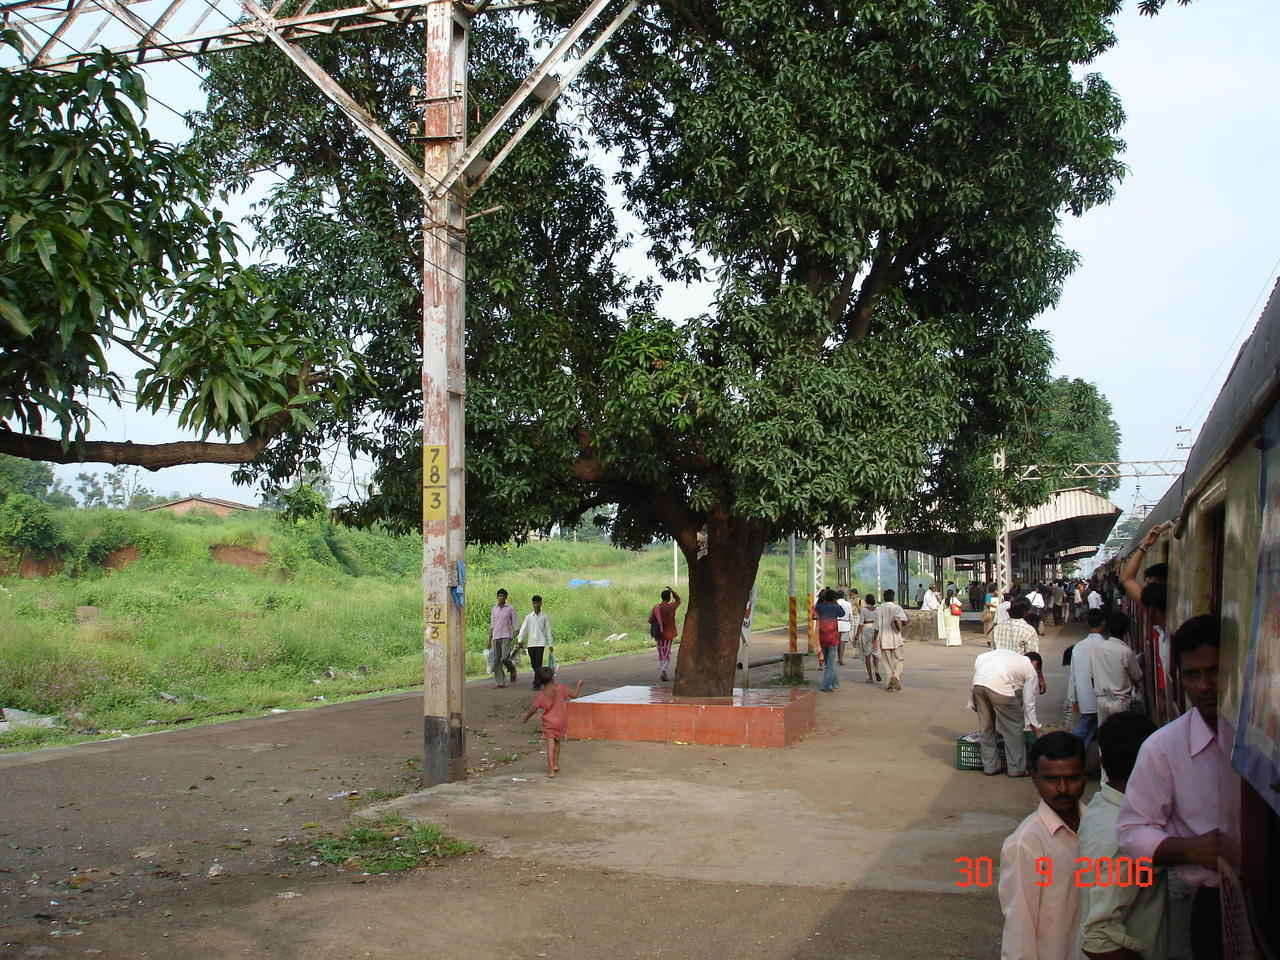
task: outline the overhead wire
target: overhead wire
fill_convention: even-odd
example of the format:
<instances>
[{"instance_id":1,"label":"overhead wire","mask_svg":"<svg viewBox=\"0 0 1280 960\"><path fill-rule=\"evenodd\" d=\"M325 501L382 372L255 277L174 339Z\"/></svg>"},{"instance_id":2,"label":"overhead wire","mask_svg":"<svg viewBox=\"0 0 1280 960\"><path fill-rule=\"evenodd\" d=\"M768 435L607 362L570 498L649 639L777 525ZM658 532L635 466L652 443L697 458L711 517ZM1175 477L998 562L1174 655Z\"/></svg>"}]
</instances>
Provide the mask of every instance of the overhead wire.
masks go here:
<instances>
[{"instance_id":1,"label":"overhead wire","mask_svg":"<svg viewBox=\"0 0 1280 960\"><path fill-rule=\"evenodd\" d=\"M1236 356L1241 345L1237 343L1248 329L1251 322L1255 317L1263 298L1271 288L1280 269L1280 257L1278 257L1272 268L1267 274L1258 293L1226 347L1213 372L1204 383L1177 425L1190 427L1190 419L1198 410L1206 392L1217 380L1218 376L1227 360ZM1175 439L1164 459L1170 459L1177 448L1178 441L1175 433Z\"/></svg>"},{"instance_id":2,"label":"overhead wire","mask_svg":"<svg viewBox=\"0 0 1280 960\"><path fill-rule=\"evenodd\" d=\"M66 39L55 34L18 11L10 11L20 18L29 26L38 30L51 40L61 44L76 54L83 53ZM154 101L172 113L186 124L187 120L186 115L158 97L148 91L146 95L148 101ZM202 77L183 59L176 58L171 62L176 62L194 76L197 80L202 82ZM174 42L158 30L159 35L170 42ZM132 66L139 67L144 64L136 63Z\"/></svg>"}]
</instances>

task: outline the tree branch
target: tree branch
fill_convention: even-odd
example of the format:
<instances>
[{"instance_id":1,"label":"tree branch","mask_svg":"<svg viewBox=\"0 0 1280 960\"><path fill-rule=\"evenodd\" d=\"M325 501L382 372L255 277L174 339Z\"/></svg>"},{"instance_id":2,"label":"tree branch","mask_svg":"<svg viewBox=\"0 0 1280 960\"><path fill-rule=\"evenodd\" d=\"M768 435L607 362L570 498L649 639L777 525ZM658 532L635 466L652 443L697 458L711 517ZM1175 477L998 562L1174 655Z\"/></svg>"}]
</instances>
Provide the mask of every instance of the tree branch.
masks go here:
<instances>
[{"instance_id":1,"label":"tree branch","mask_svg":"<svg viewBox=\"0 0 1280 960\"><path fill-rule=\"evenodd\" d=\"M142 352L135 346L133 342L124 339L112 333L111 340L123 347L135 356L149 365L153 366L157 363L155 359Z\"/></svg>"},{"instance_id":2,"label":"tree branch","mask_svg":"<svg viewBox=\"0 0 1280 960\"><path fill-rule=\"evenodd\" d=\"M591 483L605 483L605 471L602 461L596 456L583 456L575 460L572 466L573 477L578 480Z\"/></svg>"},{"instance_id":3,"label":"tree branch","mask_svg":"<svg viewBox=\"0 0 1280 960\"><path fill-rule=\"evenodd\" d=\"M59 441L49 438L0 430L0 453L22 458L63 464L92 462L136 466L154 471L173 466L197 463L241 464L255 460L279 429L257 434L249 440L237 443L187 441L153 444L137 444L129 442L89 441L73 442L64 449Z\"/></svg>"},{"instance_id":4,"label":"tree branch","mask_svg":"<svg viewBox=\"0 0 1280 960\"><path fill-rule=\"evenodd\" d=\"M856 278L856 270L850 267L846 271L836 295L828 306L828 322L833 328L837 325L843 315L851 295Z\"/></svg>"},{"instance_id":5,"label":"tree branch","mask_svg":"<svg viewBox=\"0 0 1280 960\"><path fill-rule=\"evenodd\" d=\"M933 224L922 225L915 239L905 244L895 252L883 237L878 244L872 267L861 287L855 304L848 338L849 342L858 342L868 334L876 302L884 291L899 281L908 269L917 261L921 254L938 236L938 227Z\"/></svg>"},{"instance_id":6,"label":"tree branch","mask_svg":"<svg viewBox=\"0 0 1280 960\"><path fill-rule=\"evenodd\" d=\"M862 284L854 304L852 321L850 326L848 340L852 342L857 342L864 338L869 331L870 323L876 301L889 284L889 272L893 262L893 253L887 236L880 236L870 271Z\"/></svg>"},{"instance_id":7,"label":"tree branch","mask_svg":"<svg viewBox=\"0 0 1280 960\"><path fill-rule=\"evenodd\" d=\"M688 507L676 499L669 491L653 494L654 513L676 540L682 549L688 552L697 551L697 527L695 517Z\"/></svg>"}]
</instances>

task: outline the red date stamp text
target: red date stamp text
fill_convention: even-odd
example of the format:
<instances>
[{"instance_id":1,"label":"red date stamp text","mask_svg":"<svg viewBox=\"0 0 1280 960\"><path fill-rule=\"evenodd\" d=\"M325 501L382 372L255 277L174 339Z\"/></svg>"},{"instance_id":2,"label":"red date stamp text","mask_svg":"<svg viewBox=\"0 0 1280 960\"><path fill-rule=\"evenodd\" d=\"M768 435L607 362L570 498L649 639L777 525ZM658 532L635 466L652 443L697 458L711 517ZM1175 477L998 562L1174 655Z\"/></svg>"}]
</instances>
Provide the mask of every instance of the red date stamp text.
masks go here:
<instances>
[{"instance_id":1,"label":"red date stamp text","mask_svg":"<svg viewBox=\"0 0 1280 960\"><path fill-rule=\"evenodd\" d=\"M1150 887L1154 881L1154 869L1150 857L1131 858L1127 857L1097 858L1077 857L1071 881L1077 887ZM990 887L995 880L993 858L985 857L955 857L960 877L954 884L959 887ZM1055 864L1051 858L1044 857L1036 859L1037 886L1049 888L1055 881Z\"/></svg>"}]
</instances>

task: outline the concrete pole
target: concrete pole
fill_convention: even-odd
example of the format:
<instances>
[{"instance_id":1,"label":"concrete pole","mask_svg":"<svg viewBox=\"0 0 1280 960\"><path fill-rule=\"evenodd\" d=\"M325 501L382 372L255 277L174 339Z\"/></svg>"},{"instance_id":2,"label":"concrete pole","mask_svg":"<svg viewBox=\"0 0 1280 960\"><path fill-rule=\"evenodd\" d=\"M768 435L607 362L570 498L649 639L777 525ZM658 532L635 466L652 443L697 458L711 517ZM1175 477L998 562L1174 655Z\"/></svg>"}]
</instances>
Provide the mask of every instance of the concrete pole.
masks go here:
<instances>
[{"instance_id":1,"label":"concrete pole","mask_svg":"<svg viewBox=\"0 0 1280 960\"><path fill-rule=\"evenodd\" d=\"M462 717L465 656L463 578L465 551L465 493L464 424L465 360L463 349L465 317L465 198L457 187L440 198L427 200L425 212L423 279L424 298L422 388L423 406L424 780L428 786L465 777L465 729ZM429 180L442 178L466 146L466 64L469 23L459 3L441 0L428 5L424 75L424 168Z\"/></svg>"}]
</instances>

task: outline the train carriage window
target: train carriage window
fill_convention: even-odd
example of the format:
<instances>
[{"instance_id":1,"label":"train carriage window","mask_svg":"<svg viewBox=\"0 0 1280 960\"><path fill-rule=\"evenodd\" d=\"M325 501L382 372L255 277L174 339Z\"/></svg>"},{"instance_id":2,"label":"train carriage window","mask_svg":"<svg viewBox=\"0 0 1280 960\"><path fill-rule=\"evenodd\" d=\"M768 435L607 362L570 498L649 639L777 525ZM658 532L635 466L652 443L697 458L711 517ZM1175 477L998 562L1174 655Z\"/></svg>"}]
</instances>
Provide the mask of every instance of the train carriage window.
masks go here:
<instances>
[{"instance_id":1,"label":"train carriage window","mask_svg":"<svg viewBox=\"0 0 1280 960\"><path fill-rule=\"evenodd\" d=\"M1220 618L1222 611L1226 537L1226 514L1224 505L1213 510L1208 517L1208 531L1210 536L1209 583L1208 612Z\"/></svg>"}]
</instances>

